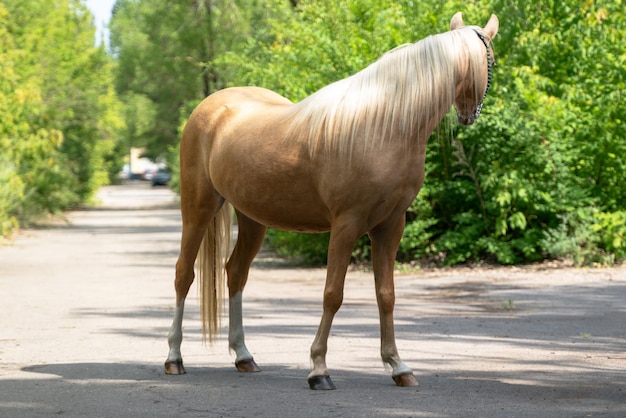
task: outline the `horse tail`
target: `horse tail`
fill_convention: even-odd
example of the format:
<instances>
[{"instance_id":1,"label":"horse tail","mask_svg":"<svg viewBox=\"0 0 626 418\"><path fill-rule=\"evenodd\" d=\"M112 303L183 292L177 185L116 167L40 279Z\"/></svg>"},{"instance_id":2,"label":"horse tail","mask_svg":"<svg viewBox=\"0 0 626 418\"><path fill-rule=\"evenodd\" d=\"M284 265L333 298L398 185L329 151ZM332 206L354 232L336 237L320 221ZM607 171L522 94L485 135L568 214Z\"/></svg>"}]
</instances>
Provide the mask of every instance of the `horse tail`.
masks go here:
<instances>
[{"instance_id":1,"label":"horse tail","mask_svg":"<svg viewBox=\"0 0 626 418\"><path fill-rule=\"evenodd\" d=\"M208 340L210 344L214 342L220 330L226 279L225 268L225 262L230 252L232 233L232 206L226 201L210 223L206 231L198 253L198 263L200 304L203 340L204 344Z\"/></svg>"}]
</instances>

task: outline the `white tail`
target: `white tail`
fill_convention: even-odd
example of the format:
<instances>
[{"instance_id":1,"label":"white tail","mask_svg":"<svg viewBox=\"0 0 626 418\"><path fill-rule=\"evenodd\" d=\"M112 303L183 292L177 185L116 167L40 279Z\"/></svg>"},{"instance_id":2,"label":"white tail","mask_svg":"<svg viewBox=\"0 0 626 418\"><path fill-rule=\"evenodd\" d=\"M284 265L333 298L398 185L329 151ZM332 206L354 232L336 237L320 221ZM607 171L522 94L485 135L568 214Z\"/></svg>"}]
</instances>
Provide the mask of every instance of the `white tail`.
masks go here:
<instances>
[{"instance_id":1,"label":"white tail","mask_svg":"<svg viewBox=\"0 0 626 418\"><path fill-rule=\"evenodd\" d=\"M225 268L225 262L230 252L232 233L232 206L226 202L218 212L207 228L197 258L199 275L198 280L202 326L203 342L207 341L211 344L215 341L220 329L226 279Z\"/></svg>"}]
</instances>

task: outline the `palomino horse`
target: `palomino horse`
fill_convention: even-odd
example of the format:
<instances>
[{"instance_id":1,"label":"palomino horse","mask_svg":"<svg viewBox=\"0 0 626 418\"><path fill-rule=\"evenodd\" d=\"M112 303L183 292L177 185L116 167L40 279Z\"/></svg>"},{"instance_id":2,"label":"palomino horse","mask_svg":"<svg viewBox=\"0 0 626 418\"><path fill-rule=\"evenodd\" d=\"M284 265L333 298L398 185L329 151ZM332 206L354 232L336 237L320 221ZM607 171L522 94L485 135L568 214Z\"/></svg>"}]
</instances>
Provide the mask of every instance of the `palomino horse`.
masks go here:
<instances>
[{"instance_id":1,"label":"palomino horse","mask_svg":"<svg viewBox=\"0 0 626 418\"><path fill-rule=\"evenodd\" d=\"M194 278L194 262L198 257L203 334L213 340L219 328L221 294L226 272L229 298L229 345L236 355L236 367L240 372L260 371L245 345L242 318L242 294L251 264L262 244L267 226L286 230L312 232L330 231L327 271L321 322L311 348L312 370L307 379L312 389L334 389L326 364L327 341L334 316L342 304L344 282L353 246L359 237L368 232L371 240L376 296L379 310L382 361L391 366L393 379L399 386L415 386L417 382L411 369L401 361L395 344L393 313L395 300L393 279L394 261L405 223L405 212L422 186L427 139L454 103L459 123L470 126L478 117L490 82L494 55L490 46L499 26L497 17L492 15L486 27L464 26L461 14L457 13L451 20L451 31L394 49L357 74L328 86L296 104L269 90L253 87L229 88L209 96L192 113L182 134L180 154L182 227L181 250L176 266L176 310L168 338L170 350L165 369L168 374L184 374L181 351L184 302ZM228 261L224 263L230 243L232 214L230 204L234 208L238 223L238 238Z\"/></svg>"}]
</instances>

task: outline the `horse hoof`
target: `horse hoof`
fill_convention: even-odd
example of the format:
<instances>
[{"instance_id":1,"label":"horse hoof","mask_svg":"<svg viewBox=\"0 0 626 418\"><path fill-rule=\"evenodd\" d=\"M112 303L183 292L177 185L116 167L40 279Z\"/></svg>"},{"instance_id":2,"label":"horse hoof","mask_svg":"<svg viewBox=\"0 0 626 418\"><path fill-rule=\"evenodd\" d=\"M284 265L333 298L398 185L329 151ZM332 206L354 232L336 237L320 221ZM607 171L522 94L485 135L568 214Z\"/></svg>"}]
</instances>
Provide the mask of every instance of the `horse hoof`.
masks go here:
<instances>
[{"instance_id":1,"label":"horse hoof","mask_svg":"<svg viewBox=\"0 0 626 418\"><path fill-rule=\"evenodd\" d=\"M309 387L313 390L335 390L336 388L329 375L323 375L321 376L315 376L308 378Z\"/></svg>"},{"instance_id":2,"label":"horse hoof","mask_svg":"<svg viewBox=\"0 0 626 418\"><path fill-rule=\"evenodd\" d=\"M186 372L185 368L184 368L182 359L177 359L179 360L170 361L166 361L165 366L165 373L171 375L178 375L185 374Z\"/></svg>"},{"instance_id":3,"label":"horse hoof","mask_svg":"<svg viewBox=\"0 0 626 418\"><path fill-rule=\"evenodd\" d=\"M410 387L419 385L413 373L409 372L410 373L405 373L397 375L392 377L395 382L397 386L406 387Z\"/></svg>"},{"instance_id":4,"label":"horse hoof","mask_svg":"<svg viewBox=\"0 0 626 418\"><path fill-rule=\"evenodd\" d=\"M247 360L242 360L235 363L236 367L239 372L260 372L261 370L260 368L253 359L245 359Z\"/></svg>"}]
</instances>

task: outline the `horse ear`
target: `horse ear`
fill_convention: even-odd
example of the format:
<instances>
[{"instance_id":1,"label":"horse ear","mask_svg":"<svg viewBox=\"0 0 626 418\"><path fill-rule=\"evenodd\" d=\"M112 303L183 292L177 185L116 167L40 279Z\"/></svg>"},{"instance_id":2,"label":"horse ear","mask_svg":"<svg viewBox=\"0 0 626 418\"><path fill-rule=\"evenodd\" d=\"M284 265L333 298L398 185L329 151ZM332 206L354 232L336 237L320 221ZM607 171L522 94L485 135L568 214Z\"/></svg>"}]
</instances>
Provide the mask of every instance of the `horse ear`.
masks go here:
<instances>
[{"instance_id":1,"label":"horse ear","mask_svg":"<svg viewBox=\"0 0 626 418\"><path fill-rule=\"evenodd\" d=\"M461 27L465 26L463 20L462 16L462 12L457 12L452 18L450 24L450 30L454 30Z\"/></svg>"},{"instance_id":2,"label":"horse ear","mask_svg":"<svg viewBox=\"0 0 626 418\"><path fill-rule=\"evenodd\" d=\"M490 19L484 29L486 35L491 39L493 39L496 35L498 31L499 27L499 20L495 14L492 14Z\"/></svg>"}]
</instances>

